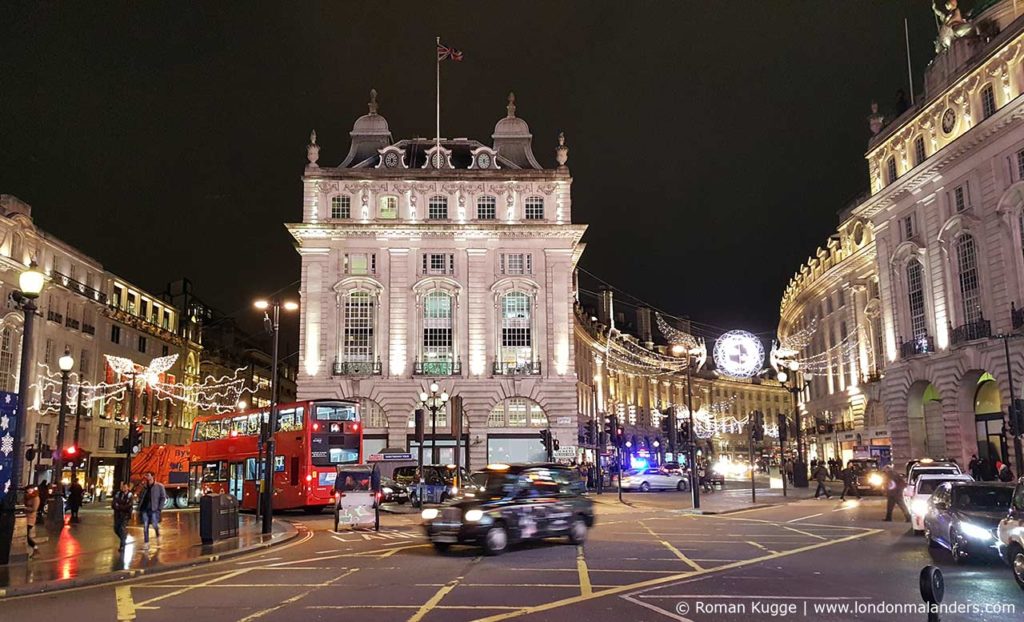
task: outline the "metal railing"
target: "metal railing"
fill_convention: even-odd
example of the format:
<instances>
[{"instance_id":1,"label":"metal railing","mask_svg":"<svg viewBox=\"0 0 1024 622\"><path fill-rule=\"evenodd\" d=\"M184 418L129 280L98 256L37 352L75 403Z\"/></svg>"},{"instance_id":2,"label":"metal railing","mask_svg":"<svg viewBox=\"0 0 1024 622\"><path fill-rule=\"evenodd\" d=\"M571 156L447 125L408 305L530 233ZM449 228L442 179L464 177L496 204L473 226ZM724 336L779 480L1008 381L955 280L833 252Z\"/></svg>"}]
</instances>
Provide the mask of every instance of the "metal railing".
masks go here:
<instances>
[{"instance_id":1,"label":"metal railing","mask_svg":"<svg viewBox=\"0 0 1024 622\"><path fill-rule=\"evenodd\" d=\"M73 329L79 329L80 325L79 320L68 317L65 321L65 325Z\"/></svg>"},{"instance_id":2,"label":"metal railing","mask_svg":"<svg viewBox=\"0 0 1024 622\"><path fill-rule=\"evenodd\" d=\"M417 360L414 364L413 375L442 376L461 375L461 361L457 359L449 361L423 361Z\"/></svg>"},{"instance_id":3,"label":"metal railing","mask_svg":"<svg viewBox=\"0 0 1024 622\"><path fill-rule=\"evenodd\" d=\"M900 350L901 358L909 358L918 355L934 352L934 339L930 336L926 334L920 337L907 341L900 341Z\"/></svg>"},{"instance_id":4,"label":"metal railing","mask_svg":"<svg viewBox=\"0 0 1024 622\"><path fill-rule=\"evenodd\" d=\"M523 363L509 363L496 361L493 365L493 375L539 375L541 372L541 365L540 361Z\"/></svg>"},{"instance_id":5,"label":"metal railing","mask_svg":"<svg viewBox=\"0 0 1024 622\"><path fill-rule=\"evenodd\" d=\"M382 364L380 360L374 361L344 361L334 360L332 370L332 375L338 376L351 375L382 375Z\"/></svg>"},{"instance_id":6,"label":"metal railing","mask_svg":"<svg viewBox=\"0 0 1024 622\"><path fill-rule=\"evenodd\" d=\"M86 324L83 323L81 329L83 333L91 335L95 335L96 329L94 325Z\"/></svg>"},{"instance_id":7,"label":"metal railing","mask_svg":"<svg viewBox=\"0 0 1024 622\"><path fill-rule=\"evenodd\" d=\"M47 320L55 322L59 324L63 323L64 318L62 314L48 309L47 314Z\"/></svg>"},{"instance_id":8,"label":"metal railing","mask_svg":"<svg viewBox=\"0 0 1024 622\"><path fill-rule=\"evenodd\" d=\"M951 343L955 346L970 341L980 339L986 339L991 337L991 321L982 318L972 322L966 323L953 329L951 333Z\"/></svg>"},{"instance_id":9,"label":"metal railing","mask_svg":"<svg viewBox=\"0 0 1024 622\"><path fill-rule=\"evenodd\" d=\"M69 276L54 270L51 274L52 279L66 288L98 302L107 303L107 295L100 291L72 278Z\"/></svg>"}]
</instances>

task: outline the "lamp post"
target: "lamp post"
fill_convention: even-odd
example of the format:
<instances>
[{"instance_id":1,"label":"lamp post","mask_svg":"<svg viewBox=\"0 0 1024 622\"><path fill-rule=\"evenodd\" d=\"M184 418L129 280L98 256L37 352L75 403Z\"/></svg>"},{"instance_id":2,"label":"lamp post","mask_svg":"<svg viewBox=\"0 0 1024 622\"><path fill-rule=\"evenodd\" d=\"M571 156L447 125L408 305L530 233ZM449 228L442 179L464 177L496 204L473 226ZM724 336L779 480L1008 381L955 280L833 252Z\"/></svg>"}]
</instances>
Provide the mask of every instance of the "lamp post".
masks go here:
<instances>
[{"instance_id":1,"label":"lamp post","mask_svg":"<svg viewBox=\"0 0 1024 622\"><path fill-rule=\"evenodd\" d=\"M430 459L432 463L436 460L436 425L437 413L446 406L450 396L446 391L442 391L436 382L432 382L429 386L429 395L425 390L419 393L421 407L429 410L431 417L431 448ZM417 496L421 508L425 500L423 496L425 481L422 457L421 456ZM423 442L420 438L419 452L422 456ZM456 443L456 452L458 449L458 443ZM455 474L457 483L458 473Z\"/></svg>"},{"instance_id":2,"label":"lamp post","mask_svg":"<svg viewBox=\"0 0 1024 622\"><path fill-rule=\"evenodd\" d=\"M15 511L17 490L20 486L23 461L24 434L27 427L25 423L30 375L33 363L33 347L32 332L34 319L37 308L34 301L42 292L46 279L33 262L19 277L20 291L14 292L11 297L24 314L24 325L19 373L18 397L14 420L9 431L14 440L9 479L10 488L4 496L0 514L0 564L9 564L15 528Z\"/></svg>"},{"instance_id":3,"label":"lamp post","mask_svg":"<svg viewBox=\"0 0 1024 622\"><path fill-rule=\"evenodd\" d=\"M808 487L808 477L803 445L801 423L798 400L799 393L810 386L812 375L808 373L801 373L798 361L793 360L788 362L783 368L777 371L777 380L792 394L794 419L796 427L797 460L794 464L794 487L804 488Z\"/></svg>"},{"instance_id":4,"label":"lamp post","mask_svg":"<svg viewBox=\"0 0 1024 622\"><path fill-rule=\"evenodd\" d=\"M77 478L77 470L80 459L79 450L80 425L82 405L82 383L80 375L79 380L79 385L76 394L75 427L74 427L72 448L74 449L72 456L73 458L71 470L71 477L74 482Z\"/></svg>"},{"instance_id":5,"label":"lamp post","mask_svg":"<svg viewBox=\"0 0 1024 622\"><path fill-rule=\"evenodd\" d=\"M681 345L676 345L671 349L675 355L685 354L686 358L687 395L688 420L687 460L690 471L690 483L692 508L697 511L700 507L700 485L696 461L696 439L693 415L692 388L692 373L694 365L694 351Z\"/></svg>"},{"instance_id":6,"label":"lamp post","mask_svg":"<svg viewBox=\"0 0 1024 622\"><path fill-rule=\"evenodd\" d=\"M58 419L58 424L56 446L53 461L57 494L52 495L49 500L46 516L48 529L61 530L64 524L63 465L64 467L64 441L66 425L67 407L67 389L70 371L74 368L74 360L67 348L64 353L58 360L58 364L61 375L61 392Z\"/></svg>"},{"instance_id":7,"label":"lamp post","mask_svg":"<svg viewBox=\"0 0 1024 622\"><path fill-rule=\"evenodd\" d=\"M277 430L278 382L278 354L280 314L282 308L286 311L294 311L298 309L298 303L275 299L271 301L259 300L254 303L255 308L264 312L264 327L273 337L271 373L271 401L269 418L265 425L261 425L261 445L265 448L264 463L262 505L263 510L261 531L264 535L272 533L273 515L274 434Z\"/></svg>"}]
</instances>

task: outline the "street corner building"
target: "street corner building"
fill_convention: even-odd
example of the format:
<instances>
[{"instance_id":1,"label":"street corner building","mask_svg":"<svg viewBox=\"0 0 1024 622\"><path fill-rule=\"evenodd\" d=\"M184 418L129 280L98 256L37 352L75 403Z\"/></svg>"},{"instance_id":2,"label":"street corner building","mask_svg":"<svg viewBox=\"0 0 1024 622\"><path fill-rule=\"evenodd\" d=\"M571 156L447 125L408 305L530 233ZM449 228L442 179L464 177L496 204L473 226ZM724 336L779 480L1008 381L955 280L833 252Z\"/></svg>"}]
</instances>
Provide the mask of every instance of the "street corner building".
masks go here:
<instances>
[{"instance_id":1,"label":"street corner building","mask_svg":"<svg viewBox=\"0 0 1024 622\"><path fill-rule=\"evenodd\" d=\"M869 121L873 135L866 151L870 191L842 213L838 235L794 276L783 300L780 334L805 328L816 319L823 343L811 343L809 353L824 353L830 364L802 404L809 416L829 408L856 409L857 393L868 388L884 412L895 464L923 456L953 458L965 466L973 453L990 461L1016 462L1007 419L1011 399L1020 399L1024 373L1024 174L1024 20L1016 19L1015 3L1004 0L986 4L958 31L941 30L935 54L925 73L923 94L893 118L884 117L874 106ZM850 332L860 339L857 347L834 349ZM865 434L882 423L868 406Z\"/></svg>"},{"instance_id":2,"label":"street corner building","mask_svg":"<svg viewBox=\"0 0 1024 622\"><path fill-rule=\"evenodd\" d=\"M562 137L550 140L551 156L537 160L528 123L517 116L514 95L509 95L505 115L497 122L489 145L468 138L394 139L372 91L369 112L353 123L349 153L336 167L320 163L316 133L311 136L303 179L302 223L287 224L301 258L301 309L298 399L343 398L361 401L366 456L388 447L416 451L413 423L420 393L434 382L451 395L462 397L461 463L475 468L490 462L544 460L539 430L549 428L563 446L574 445L577 437L577 383L573 349L574 268L585 246L580 241L586 226L572 223L568 150ZM450 403L437 416L436 448L428 463L455 462Z\"/></svg>"}]
</instances>

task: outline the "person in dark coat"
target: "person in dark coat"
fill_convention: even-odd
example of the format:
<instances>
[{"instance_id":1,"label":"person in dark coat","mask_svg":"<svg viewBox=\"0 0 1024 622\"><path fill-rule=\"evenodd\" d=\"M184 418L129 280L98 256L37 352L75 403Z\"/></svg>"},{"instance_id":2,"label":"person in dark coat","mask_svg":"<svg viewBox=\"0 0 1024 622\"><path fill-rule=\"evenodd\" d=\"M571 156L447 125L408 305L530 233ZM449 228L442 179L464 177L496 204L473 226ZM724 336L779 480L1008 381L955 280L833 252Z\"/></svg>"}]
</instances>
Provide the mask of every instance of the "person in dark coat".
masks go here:
<instances>
[{"instance_id":1,"label":"person in dark coat","mask_svg":"<svg viewBox=\"0 0 1024 622\"><path fill-rule=\"evenodd\" d=\"M887 479L886 486L887 504L885 521L892 522L892 516L894 507L898 506L904 515L906 522L911 522L910 513L906 505L903 492L907 484L905 479L901 474L897 472L890 465L885 468L885 472Z\"/></svg>"},{"instance_id":2,"label":"person in dark coat","mask_svg":"<svg viewBox=\"0 0 1024 622\"><path fill-rule=\"evenodd\" d=\"M127 531L127 527L132 514L134 503L134 498L130 486L127 482L122 482L119 490L112 499L113 518L114 522L113 527L120 541L119 550L124 550L126 545Z\"/></svg>"},{"instance_id":3,"label":"person in dark coat","mask_svg":"<svg viewBox=\"0 0 1024 622\"><path fill-rule=\"evenodd\" d=\"M817 486L814 498L818 499L823 492L829 500L831 497L831 493L825 484L825 483L828 478L828 473L827 469L823 463L819 463L815 469L813 475L814 478L817 482Z\"/></svg>"},{"instance_id":4,"label":"person in dark coat","mask_svg":"<svg viewBox=\"0 0 1024 622\"><path fill-rule=\"evenodd\" d=\"M981 477L980 472L980 462L976 455L977 454L972 454L971 458L968 464L968 471L971 476L976 480L980 481Z\"/></svg>"},{"instance_id":5,"label":"person in dark coat","mask_svg":"<svg viewBox=\"0 0 1024 622\"><path fill-rule=\"evenodd\" d=\"M843 491L840 498L841 501L845 501L845 495L851 492L856 495L857 499L861 500L861 495L857 486L857 473L848 463L847 467L840 472L840 477L843 483Z\"/></svg>"},{"instance_id":6,"label":"person in dark coat","mask_svg":"<svg viewBox=\"0 0 1024 622\"><path fill-rule=\"evenodd\" d=\"M68 506L71 516L71 523L79 523L79 518L78 514L84 499L84 490L76 477L69 487L68 494Z\"/></svg>"},{"instance_id":7,"label":"person in dark coat","mask_svg":"<svg viewBox=\"0 0 1024 622\"><path fill-rule=\"evenodd\" d=\"M1004 482L1013 482L1014 478L1013 473L1008 464L1002 463L1000 469L998 473L998 477L999 481Z\"/></svg>"},{"instance_id":8,"label":"person in dark coat","mask_svg":"<svg viewBox=\"0 0 1024 622\"><path fill-rule=\"evenodd\" d=\"M38 512L38 517L41 521L44 519L48 501L51 495L51 489L47 480L43 480L38 486L39 503Z\"/></svg>"},{"instance_id":9,"label":"person in dark coat","mask_svg":"<svg viewBox=\"0 0 1024 622\"><path fill-rule=\"evenodd\" d=\"M145 481L139 505L139 511L144 531L144 547L149 548L149 525L154 526L157 540L159 546L160 534L159 525L162 510L166 502L167 498L164 486L155 480L155 474L151 471L145 474Z\"/></svg>"}]
</instances>

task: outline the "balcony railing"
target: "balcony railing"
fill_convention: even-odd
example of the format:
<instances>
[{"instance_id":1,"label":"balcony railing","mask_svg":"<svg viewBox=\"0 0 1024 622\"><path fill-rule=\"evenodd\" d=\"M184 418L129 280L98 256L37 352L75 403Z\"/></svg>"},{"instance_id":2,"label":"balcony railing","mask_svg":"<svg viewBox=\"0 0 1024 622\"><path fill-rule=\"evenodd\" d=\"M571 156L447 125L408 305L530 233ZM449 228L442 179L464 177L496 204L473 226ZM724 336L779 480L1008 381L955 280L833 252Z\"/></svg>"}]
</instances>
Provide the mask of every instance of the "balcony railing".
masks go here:
<instances>
[{"instance_id":1,"label":"balcony railing","mask_svg":"<svg viewBox=\"0 0 1024 622\"><path fill-rule=\"evenodd\" d=\"M1012 302L1011 304L1011 317L1012 325L1014 330L1021 328L1024 324L1024 309L1020 309L1016 308Z\"/></svg>"},{"instance_id":2,"label":"balcony railing","mask_svg":"<svg viewBox=\"0 0 1024 622\"><path fill-rule=\"evenodd\" d=\"M539 375L541 372L541 364L539 361L535 362L517 363L502 362L496 361L493 365L493 375Z\"/></svg>"},{"instance_id":3,"label":"balcony railing","mask_svg":"<svg viewBox=\"0 0 1024 622\"><path fill-rule=\"evenodd\" d=\"M107 303L107 295L85 284L59 272L54 270L51 274L52 279L66 288L79 294L98 302L103 303Z\"/></svg>"},{"instance_id":4,"label":"balcony railing","mask_svg":"<svg viewBox=\"0 0 1024 622\"><path fill-rule=\"evenodd\" d=\"M881 380L882 375L880 371L876 369L872 369L867 372L863 380L865 384L877 382Z\"/></svg>"},{"instance_id":5,"label":"balcony railing","mask_svg":"<svg viewBox=\"0 0 1024 622\"><path fill-rule=\"evenodd\" d=\"M438 376L448 376L461 375L461 360L443 361L421 361L417 360L414 364L413 375Z\"/></svg>"},{"instance_id":6,"label":"balcony railing","mask_svg":"<svg viewBox=\"0 0 1024 622\"><path fill-rule=\"evenodd\" d=\"M77 330L80 326L79 320L68 317L65 322L66 326Z\"/></svg>"},{"instance_id":7,"label":"balcony railing","mask_svg":"<svg viewBox=\"0 0 1024 622\"><path fill-rule=\"evenodd\" d=\"M334 360L331 374L336 376L353 375L382 375L382 364L379 359L375 362L345 361Z\"/></svg>"},{"instance_id":8,"label":"balcony railing","mask_svg":"<svg viewBox=\"0 0 1024 622\"><path fill-rule=\"evenodd\" d=\"M81 329L83 333L91 335L95 335L96 330L95 326L88 324L83 323Z\"/></svg>"},{"instance_id":9,"label":"balcony railing","mask_svg":"<svg viewBox=\"0 0 1024 622\"><path fill-rule=\"evenodd\" d=\"M64 319L62 314L51 310L47 310L47 320L55 322L62 325Z\"/></svg>"},{"instance_id":10,"label":"balcony railing","mask_svg":"<svg viewBox=\"0 0 1024 622\"><path fill-rule=\"evenodd\" d=\"M934 352L934 339L930 336L926 334L918 338L905 342L901 340L900 345L900 350L901 358L909 358L918 355Z\"/></svg>"},{"instance_id":11,"label":"balcony railing","mask_svg":"<svg viewBox=\"0 0 1024 622\"><path fill-rule=\"evenodd\" d=\"M982 318L972 322L966 323L952 330L951 339L951 343L955 346L970 341L981 339L986 339L991 337L991 321Z\"/></svg>"}]
</instances>

